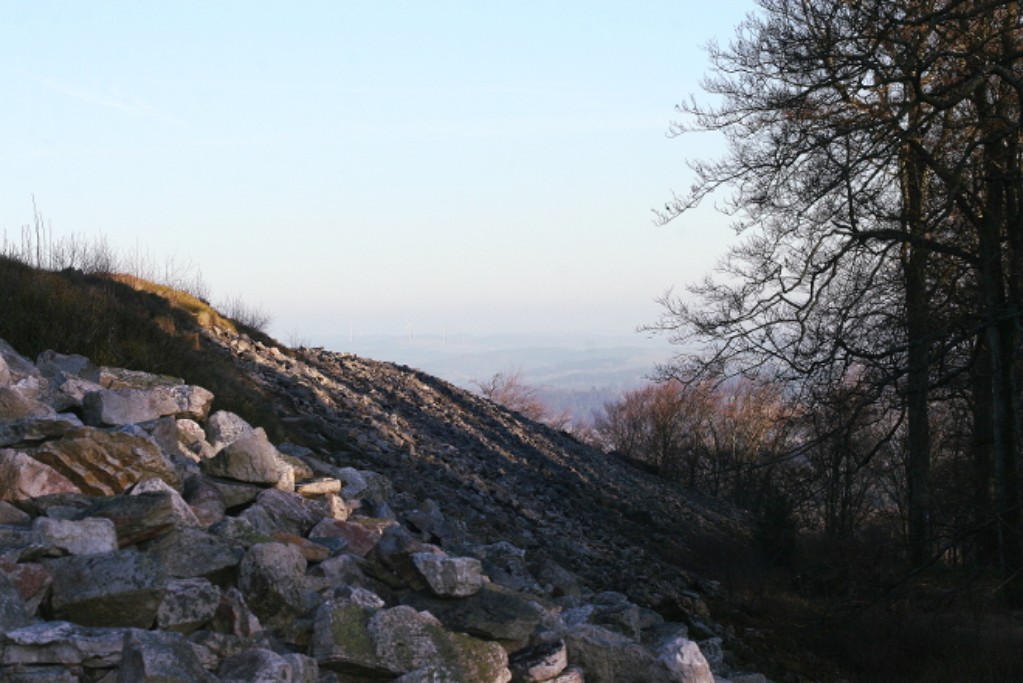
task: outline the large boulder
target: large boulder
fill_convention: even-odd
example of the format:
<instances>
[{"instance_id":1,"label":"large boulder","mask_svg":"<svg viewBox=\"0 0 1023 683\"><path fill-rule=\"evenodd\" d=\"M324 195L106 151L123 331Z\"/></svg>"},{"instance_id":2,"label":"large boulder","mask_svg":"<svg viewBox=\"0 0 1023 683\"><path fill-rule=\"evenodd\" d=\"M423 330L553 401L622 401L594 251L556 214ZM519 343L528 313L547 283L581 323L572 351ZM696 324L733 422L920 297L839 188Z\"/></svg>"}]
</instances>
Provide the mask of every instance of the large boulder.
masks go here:
<instances>
[{"instance_id":1,"label":"large boulder","mask_svg":"<svg viewBox=\"0 0 1023 683\"><path fill-rule=\"evenodd\" d=\"M221 590L205 579L197 578L171 580L166 583L166 591L158 608L156 625L159 629L184 633L189 633L203 626L213 619L220 604Z\"/></svg>"},{"instance_id":2,"label":"large boulder","mask_svg":"<svg viewBox=\"0 0 1023 683\"><path fill-rule=\"evenodd\" d=\"M317 611L313 640L313 653L321 667L342 673L366 676L393 677L429 667L449 672L451 679L484 683L507 683L511 678L505 651L497 643L481 641L463 634L449 632L430 614L402 605L387 609L376 609L351 600L325 602Z\"/></svg>"},{"instance_id":3,"label":"large boulder","mask_svg":"<svg viewBox=\"0 0 1023 683\"><path fill-rule=\"evenodd\" d=\"M12 630L28 625L31 621L29 614L23 599L14 584L0 571L0 633L5 631Z\"/></svg>"},{"instance_id":4,"label":"large boulder","mask_svg":"<svg viewBox=\"0 0 1023 683\"><path fill-rule=\"evenodd\" d=\"M218 451L247 433L253 431L253 427L241 417L228 411L217 411L210 415L206 423L207 438L214 451Z\"/></svg>"},{"instance_id":5,"label":"large boulder","mask_svg":"<svg viewBox=\"0 0 1023 683\"><path fill-rule=\"evenodd\" d=\"M183 511L180 497L176 493L161 490L138 493L134 495L121 495L99 500L86 511L87 516L106 518L112 521L116 530L119 546L123 548L156 538L171 531L180 526L199 526L186 504Z\"/></svg>"},{"instance_id":6,"label":"large boulder","mask_svg":"<svg viewBox=\"0 0 1023 683\"><path fill-rule=\"evenodd\" d=\"M118 549L117 536L114 524L111 520L104 518L87 518L79 520L66 520L57 518L39 517L34 520L32 527L47 543L60 550L72 555L84 555L109 552Z\"/></svg>"},{"instance_id":7,"label":"large boulder","mask_svg":"<svg viewBox=\"0 0 1023 683\"><path fill-rule=\"evenodd\" d=\"M36 393L27 391L23 387L15 386L0 386L0 420L12 421L14 420L44 418L53 416L56 412L52 407L38 400L30 394Z\"/></svg>"},{"instance_id":8,"label":"large boulder","mask_svg":"<svg viewBox=\"0 0 1023 683\"><path fill-rule=\"evenodd\" d=\"M217 671L220 683L279 683L285 681L289 683L316 683L319 676L318 664L312 658L296 653L282 655L265 648L249 648L224 659Z\"/></svg>"},{"instance_id":9,"label":"large boulder","mask_svg":"<svg viewBox=\"0 0 1023 683\"><path fill-rule=\"evenodd\" d=\"M542 642L530 647L517 651L510 656L509 665L516 683L538 683L555 679L568 667L568 657L567 648L563 639L549 642Z\"/></svg>"},{"instance_id":10,"label":"large boulder","mask_svg":"<svg viewBox=\"0 0 1023 683\"><path fill-rule=\"evenodd\" d=\"M564 634L570 661L585 668L587 683L714 683L714 678L696 643L688 640L680 634L666 639L657 648L655 652L626 636L593 624L578 624Z\"/></svg>"},{"instance_id":11,"label":"large boulder","mask_svg":"<svg viewBox=\"0 0 1023 683\"><path fill-rule=\"evenodd\" d=\"M106 496L121 493L132 485L145 479L158 478L175 488L180 486L179 478L173 466L150 437L125 430L103 430L89 427L70 430L59 440L44 443L28 452L33 457L57 470L87 495Z\"/></svg>"},{"instance_id":12,"label":"large boulder","mask_svg":"<svg viewBox=\"0 0 1023 683\"><path fill-rule=\"evenodd\" d=\"M82 400L83 416L87 423L96 426L111 426L142 423L167 416L200 420L205 418L213 399L213 394L202 387L180 384L169 386L161 385L146 389L105 389L86 394Z\"/></svg>"},{"instance_id":13,"label":"large boulder","mask_svg":"<svg viewBox=\"0 0 1023 683\"><path fill-rule=\"evenodd\" d=\"M62 438L71 431L83 427L83 423L74 414L66 413L61 413L50 416L37 418L26 418L11 420L0 419L0 446L29 446L44 441Z\"/></svg>"},{"instance_id":14,"label":"large boulder","mask_svg":"<svg viewBox=\"0 0 1023 683\"><path fill-rule=\"evenodd\" d=\"M491 640L501 640L513 645L521 645L532 635L544 615L544 608L527 594L522 594L492 583L486 583L475 594L455 600L420 594L408 597L408 602L420 609L427 610L441 620L447 628Z\"/></svg>"},{"instance_id":15,"label":"large boulder","mask_svg":"<svg viewBox=\"0 0 1023 683\"><path fill-rule=\"evenodd\" d=\"M315 593L311 592L305 575L307 563L297 547L279 543L261 543L252 546L239 566L238 587L245 595L254 611L264 625L277 628L287 625L296 618L311 610L315 602Z\"/></svg>"},{"instance_id":16,"label":"large boulder","mask_svg":"<svg viewBox=\"0 0 1023 683\"><path fill-rule=\"evenodd\" d=\"M271 534L276 531L302 536L307 535L314 526L324 518L323 511L311 501L295 493L274 489L266 489L259 493L254 504L238 516L248 522L261 533Z\"/></svg>"},{"instance_id":17,"label":"large boulder","mask_svg":"<svg viewBox=\"0 0 1023 683\"><path fill-rule=\"evenodd\" d=\"M34 498L55 493L81 493L80 489L66 477L55 469L21 452L10 449L0 449L0 500L20 500Z\"/></svg>"},{"instance_id":18,"label":"large boulder","mask_svg":"<svg viewBox=\"0 0 1023 683\"><path fill-rule=\"evenodd\" d=\"M143 547L147 555L156 558L160 563L168 577L179 578L203 577L218 582L225 582L232 577L245 552L240 544L233 543L201 529L185 527L174 529L165 535L146 543Z\"/></svg>"},{"instance_id":19,"label":"large boulder","mask_svg":"<svg viewBox=\"0 0 1023 683\"><path fill-rule=\"evenodd\" d=\"M31 361L17 352L6 340L0 339L0 358L2 362L0 366L0 386L22 383L27 380L31 383L38 384L42 377L41 373Z\"/></svg>"},{"instance_id":20,"label":"large boulder","mask_svg":"<svg viewBox=\"0 0 1023 683\"><path fill-rule=\"evenodd\" d=\"M131 629L125 633L123 647L122 661L119 670L118 683L214 683L215 679L205 670L191 645L182 635L177 633Z\"/></svg>"},{"instance_id":21,"label":"large boulder","mask_svg":"<svg viewBox=\"0 0 1023 683\"><path fill-rule=\"evenodd\" d=\"M99 554L70 556L49 561L45 564L53 577L51 607L54 618L88 626L114 626L150 628L153 624L165 590L165 581L162 569L154 559L138 552L125 550Z\"/></svg>"},{"instance_id":22,"label":"large boulder","mask_svg":"<svg viewBox=\"0 0 1023 683\"><path fill-rule=\"evenodd\" d=\"M63 667L86 666L94 669L119 665L122 657L125 628L90 627L73 624L65 621L51 621L33 624L0 634L0 664L10 667L20 667L36 665L59 665Z\"/></svg>"},{"instance_id":23,"label":"large boulder","mask_svg":"<svg viewBox=\"0 0 1023 683\"><path fill-rule=\"evenodd\" d=\"M427 583L430 590L436 595L444 597L466 597L479 591L486 581L486 577L482 573L482 565L478 559L465 557L451 557L429 552L421 552L410 555L414 566Z\"/></svg>"},{"instance_id":24,"label":"large boulder","mask_svg":"<svg viewBox=\"0 0 1023 683\"><path fill-rule=\"evenodd\" d=\"M203 470L207 475L226 478L249 483L275 486L284 490L294 490L294 475L291 466L285 462L276 448L270 443L262 429L255 429L243 434L227 445L212 458L202 461L201 465Z\"/></svg>"}]
</instances>

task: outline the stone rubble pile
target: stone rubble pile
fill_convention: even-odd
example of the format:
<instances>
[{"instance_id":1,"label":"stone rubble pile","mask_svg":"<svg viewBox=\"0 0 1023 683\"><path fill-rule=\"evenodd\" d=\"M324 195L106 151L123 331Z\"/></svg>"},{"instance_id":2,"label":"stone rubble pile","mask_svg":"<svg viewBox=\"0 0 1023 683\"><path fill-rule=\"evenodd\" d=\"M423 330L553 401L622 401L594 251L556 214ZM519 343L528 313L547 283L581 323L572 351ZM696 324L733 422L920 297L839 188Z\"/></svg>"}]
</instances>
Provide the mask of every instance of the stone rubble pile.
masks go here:
<instances>
[{"instance_id":1,"label":"stone rubble pile","mask_svg":"<svg viewBox=\"0 0 1023 683\"><path fill-rule=\"evenodd\" d=\"M583 578L550 559L531 564L528 550L506 540L475 536L466 524L449 519L433 498L407 505L409 496L382 474L320 457L301 445L271 443L264 431L225 411L212 411L214 395L179 379L92 365L85 357L46 352L32 363L0 339L0 680L12 682L233 682L273 681L358 683L627 682L756 683L767 680L759 674L736 674L709 619L700 630L698 643L689 638L693 623L672 623L618 591L593 592ZM365 449L392 450L386 439L362 434Z\"/></svg>"}]
</instances>

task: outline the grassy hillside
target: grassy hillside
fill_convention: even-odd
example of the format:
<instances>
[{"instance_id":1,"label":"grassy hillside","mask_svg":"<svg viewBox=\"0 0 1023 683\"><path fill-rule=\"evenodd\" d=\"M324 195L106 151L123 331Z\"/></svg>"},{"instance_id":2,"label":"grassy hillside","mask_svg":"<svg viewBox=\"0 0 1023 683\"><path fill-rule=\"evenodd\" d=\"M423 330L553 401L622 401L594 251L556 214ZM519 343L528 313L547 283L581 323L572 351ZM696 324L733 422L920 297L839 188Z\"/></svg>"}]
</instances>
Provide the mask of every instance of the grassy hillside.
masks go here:
<instances>
[{"instance_id":1,"label":"grassy hillside","mask_svg":"<svg viewBox=\"0 0 1023 683\"><path fill-rule=\"evenodd\" d=\"M256 339L271 343L270 337L223 316L204 301L185 292L127 275L86 274L72 269L56 272L34 268L16 259L0 256L0 336L30 358L47 349L88 356L95 364L144 370L184 378L187 382L203 386L216 393L215 407L238 413L251 422L265 427L275 439L285 436L283 428L275 413L269 409L263 390L222 355L204 351L201 330L213 326L242 331Z\"/></svg>"}]
</instances>

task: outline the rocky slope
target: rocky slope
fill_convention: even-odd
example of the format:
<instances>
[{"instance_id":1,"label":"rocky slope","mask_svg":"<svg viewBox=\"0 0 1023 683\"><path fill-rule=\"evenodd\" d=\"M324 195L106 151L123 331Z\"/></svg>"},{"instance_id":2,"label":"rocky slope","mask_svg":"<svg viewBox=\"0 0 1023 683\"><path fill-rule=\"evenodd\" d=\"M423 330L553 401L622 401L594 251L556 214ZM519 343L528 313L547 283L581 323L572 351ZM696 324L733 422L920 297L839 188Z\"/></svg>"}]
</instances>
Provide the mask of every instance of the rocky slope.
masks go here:
<instances>
[{"instance_id":1,"label":"rocky slope","mask_svg":"<svg viewBox=\"0 0 1023 683\"><path fill-rule=\"evenodd\" d=\"M745 674L726 650L738 645L708 612L703 598L716 587L683 570L697 564L707 539L742 539L745 527L735 512L664 486L639 470L413 369L313 349L289 350L214 328L202 332L206 352L224 355L263 387L289 431L289 443L271 444L263 431L216 407L212 393L172 378L94 366L84 357L45 353L32 362L0 343L0 679L12 681L547 681L711 681L762 681L760 674Z\"/></svg>"}]
</instances>

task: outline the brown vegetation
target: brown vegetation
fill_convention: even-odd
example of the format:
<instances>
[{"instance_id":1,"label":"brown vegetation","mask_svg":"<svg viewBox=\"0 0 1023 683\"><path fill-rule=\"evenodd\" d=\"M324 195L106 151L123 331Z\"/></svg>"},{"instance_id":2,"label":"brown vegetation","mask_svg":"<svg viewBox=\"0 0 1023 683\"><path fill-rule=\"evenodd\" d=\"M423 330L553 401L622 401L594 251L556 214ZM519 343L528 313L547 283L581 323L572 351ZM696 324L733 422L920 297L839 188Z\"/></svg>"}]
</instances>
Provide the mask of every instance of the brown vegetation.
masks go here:
<instances>
[{"instance_id":1,"label":"brown vegetation","mask_svg":"<svg viewBox=\"0 0 1023 683\"><path fill-rule=\"evenodd\" d=\"M545 424L553 429L562 430L566 429L570 421L571 415L569 411L556 412L539 398L537 388L527 383L519 370L510 372L500 372L485 380L473 380L479 394L499 405L519 413L532 420Z\"/></svg>"},{"instance_id":2,"label":"brown vegetation","mask_svg":"<svg viewBox=\"0 0 1023 683\"><path fill-rule=\"evenodd\" d=\"M202 330L214 324L243 331L255 338L272 341L259 331L224 318L209 305L191 294L133 276L84 272L70 269L52 271L35 268L11 256L0 255L0 336L26 354L35 355L47 349L85 355L98 364L139 369L174 376L215 391L219 407L237 413L256 424L264 425L273 435L281 436L283 427L266 403L263 390L222 356L209 352L203 343Z\"/></svg>"}]
</instances>

